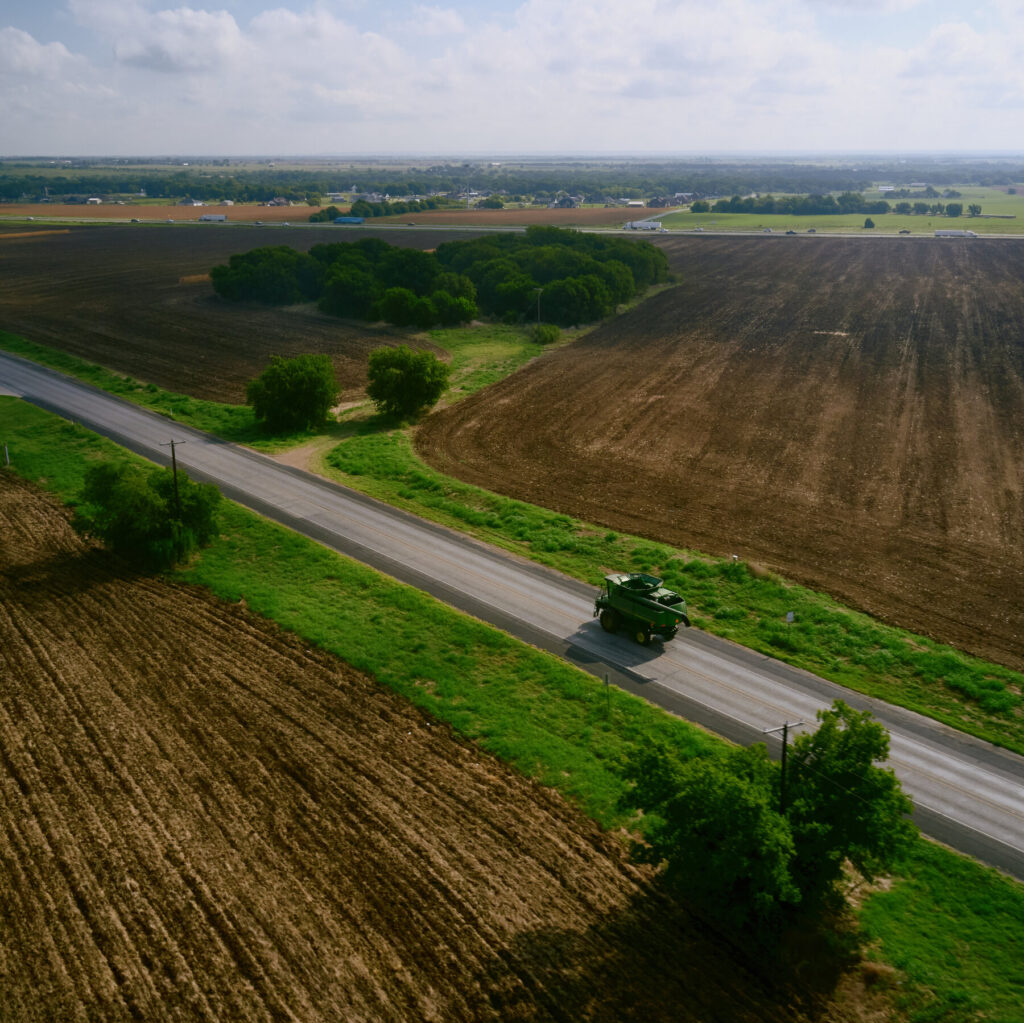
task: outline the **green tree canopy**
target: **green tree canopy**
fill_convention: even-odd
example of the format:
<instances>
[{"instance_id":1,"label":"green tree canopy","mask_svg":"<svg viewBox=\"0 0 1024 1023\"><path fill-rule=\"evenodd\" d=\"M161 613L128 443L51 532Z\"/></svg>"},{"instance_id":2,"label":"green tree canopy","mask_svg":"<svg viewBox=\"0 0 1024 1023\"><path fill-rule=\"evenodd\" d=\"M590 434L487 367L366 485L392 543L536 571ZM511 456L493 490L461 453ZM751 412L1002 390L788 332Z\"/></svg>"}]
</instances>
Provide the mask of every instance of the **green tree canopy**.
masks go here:
<instances>
[{"instance_id":1,"label":"green tree canopy","mask_svg":"<svg viewBox=\"0 0 1024 1023\"><path fill-rule=\"evenodd\" d=\"M381 412L401 418L414 418L437 403L448 384L449 367L430 352L416 352L404 345L396 348L384 347L374 350L369 357L367 394Z\"/></svg>"},{"instance_id":2,"label":"green tree canopy","mask_svg":"<svg viewBox=\"0 0 1024 1023\"><path fill-rule=\"evenodd\" d=\"M814 733L800 734L794 741L788 758L786 815L792 830L797 854L792 866L794 876L808 901L815 902L832 898L847 860L869 880L888 867L907 845L915 830L906 818L912 807L893 771L874 766L889 757L889 733L867 712L858 712L838 700L831 709L818 713L819 727Z\"/></svg>"},{"instance_id":3,"label":"green tree canopy","mask_svg":"<svg viewBox=\"0 0 1024 1023\"><path fill-rule=\"evenodd\" d=\"M272 357L270 366L258 377L249 383L246 390L247 401L253 408L256 419L264 423L267 429L276 433L315 428L326 422L330 410L337 401L338 384L330 358L325 355L303 355L294 358Z\"/></svg>"},{"instance_id":4,"label":"green tree canopy","mask_svg":"<svg viewBox=\"0 0 1024 1023\"><path fill-rule=\"evenodd\" d=\"M664 749L646 750L631 761L626 774L633 786L624 798L625 805L642 811L643 842L634 844L634 856L645 863L664 864L666 881L728 929L762 930L779 924L799 910L813 914L841 900L840 886L846 861L868 878L893 865L917 831L907 819L911 806L893 773L875 765L888 756L888 733L869 716L836 701L830 710L819 712L819 729L794 740L786 779L787 807L780 808L780 766L769 760L763 744L726 755L683 762Z\"/></svg>"},{"instance_id":5,"label":"green tree canopy","mask_svg":"<svg viewBox=\"0 0 1024 1023\"><path fill-rule=\"evenodd\" d=\"M216 510L222 496L213 485L196 483L179 469L176 482L171 469L151 470L129 463L102 462L87 469L76 518L76 526L82 531L99 537L114 551L140 568L155 569L170 567L210 541L216 534Z\"/></svg>"}]
</instances>

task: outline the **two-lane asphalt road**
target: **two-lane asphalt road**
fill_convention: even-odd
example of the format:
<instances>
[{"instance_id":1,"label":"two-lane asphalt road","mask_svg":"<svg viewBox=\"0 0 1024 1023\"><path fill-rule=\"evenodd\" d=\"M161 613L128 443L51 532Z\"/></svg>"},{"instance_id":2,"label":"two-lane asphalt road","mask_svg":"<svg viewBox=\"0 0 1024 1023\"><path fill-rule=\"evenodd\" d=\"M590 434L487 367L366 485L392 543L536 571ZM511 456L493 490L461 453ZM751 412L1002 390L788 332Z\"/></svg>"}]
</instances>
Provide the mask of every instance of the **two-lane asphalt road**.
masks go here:
<instances>
[{"instance_id":1,"label":"two-lane asphalt road","mask_svg":"<svg viewBox=\"0 0 1024 1023\"><path fill-rule=\"evenodd\" d=\"M917 821L925 832L1024 879L1024 759L911 713L874 701L768 658L695 630L684 631L670 644L640 648L624 637L606 635L593 618L593 588L244 449L187 428L20 359L0 354L0 391L16 395L87 426L158 463L170 462L169 440L178 441L177 460L193 477L217 484L225 495L326 545L425 590L528 641L563 656L588 671L735 740L745 742L763 739L762 731L800 720L813 728L816 713L838 697L859 708L870 709L891 733L891 763L915 803Z\"/></svg>"}]
</instances>

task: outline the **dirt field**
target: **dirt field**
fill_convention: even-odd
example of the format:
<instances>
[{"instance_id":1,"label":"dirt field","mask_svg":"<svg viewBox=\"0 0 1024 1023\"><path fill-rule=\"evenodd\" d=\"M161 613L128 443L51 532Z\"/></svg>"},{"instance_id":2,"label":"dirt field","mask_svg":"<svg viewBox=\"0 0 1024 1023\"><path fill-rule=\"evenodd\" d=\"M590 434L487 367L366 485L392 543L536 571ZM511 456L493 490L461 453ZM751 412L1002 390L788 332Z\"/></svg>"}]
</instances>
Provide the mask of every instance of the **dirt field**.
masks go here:
<instances>
[{"instance_id":1,"label":"dirt field","mask_svg":"<svg viewBox=\"0 0 1024 1023\"><path fill-rule=\"evenodd\" d=\"M264 245L287 245L304 251L316 243L339 239L328 227L248 227L206 224L151 227L133 225L77 226L59 234L47 229L0 228L0 328L86 359L132 377L182 393L230 403L244 402L246 384L265 369L271 355L330 354L347 401L363 394L368 353L379 345L406 341L406 334L343 324L308 307L298 311L223 302L216 297L205 275L233 254ZM394 243L430 249L447 235L436 232L390 232L379 235ZM346 240L374 234L345 232Z\"/></svg>"},{"instance_id":2,"label":"dirt field","mask_svg":"<svg viewBox=\"0 0 1024 1023\"><path fill-rule=\"evenodd\" d=\"M237 607L220 604L192 589L124 575L106 554L82 545L51 501L0 468L0 1015L5 1020L437 1021L518 1020L769 1021L834 1018L802 1011L782 988L771 990L653 891L644 874L624 862L621 846L546 790L515 775L349 668Z\"/></svg>"},{"instance_id":3,"label":"dirt field","mask_svg":"<svg viewBox=\"0 0 1024 1023\"><path fill-rule=\"evenodd\" d=\"M319 207L269 207L254 205L223 207L213 205L206 207L159 206L149 205L144 206L35 204L0 204L0 218L23 218L89 220L139 220L143 223L173 221L177 223L194 222L203 214L225 215L229 223L251 224L256 221L271 224L289 223L293 225L308 223L309 214L319 211ZM405 214L380 219L383 225L400 224L511 227L537 225L572 226L618 226L630 220L659 215L660 210L617 208L556 209L538 208L492 210L464 209L442 210Z\"/></svg>"},{"instance_id":4,"label":"dirt field","mask_svg":"<svg viewBox=\"0 0 1024 1023\"><path fill-rule=\"evenodd\" d=\"M176 204L158 205L121 205L107 203L96 205L52 204L0 204L0 218L35 218L41 220L130 221L138 220L142 223L163 223L170 219L176 223L195 222L204 214L225 215L229 223L251 223L258 221L268 224L292 223L296 224L307 223L310 215L320 207L297 206L293 207L270 207L259 205L241 205L229 207L214 205L203 207L180 206Z\"/></svg>"},{"instance_id":5,"label":"dirt field","mask_svg":"<svg viewBox=\"0 0 1024 1023\"><path fill-rule=\"evenodd\" d=\"M679 238L661 242L685 282L565 349L551 353L500 384L428 419L417 435L420 452L437 468L481 485L615 528L762 563L882 617L1015 667L1024 666L1024 244L1011 241Z\"/></svg>"}]
</instances>

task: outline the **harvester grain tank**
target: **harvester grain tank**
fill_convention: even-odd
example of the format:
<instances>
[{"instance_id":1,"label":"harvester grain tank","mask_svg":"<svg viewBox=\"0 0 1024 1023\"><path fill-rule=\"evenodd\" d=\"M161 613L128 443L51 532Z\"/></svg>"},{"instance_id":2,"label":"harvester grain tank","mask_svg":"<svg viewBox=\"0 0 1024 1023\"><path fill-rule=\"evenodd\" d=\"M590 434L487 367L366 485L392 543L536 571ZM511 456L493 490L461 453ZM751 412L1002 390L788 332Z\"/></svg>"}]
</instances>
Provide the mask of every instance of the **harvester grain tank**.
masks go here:
<instances>
[{"instance_id":1,"label":"harvester grain tank","mask_svg":"<svg viewBox=\"0 0 1024 1023\"><path fill-rule=\"evenodd\" d=\"M642 573L617 573L605 576L605 589L597 596L594 612L606 632L615 632L624 626L639 644L646 646L654 635L660 635L663 640L670 640L676 635L679 625L690 626L684 597L663 586L661 579Z\"/></svg>"}]
</instances>

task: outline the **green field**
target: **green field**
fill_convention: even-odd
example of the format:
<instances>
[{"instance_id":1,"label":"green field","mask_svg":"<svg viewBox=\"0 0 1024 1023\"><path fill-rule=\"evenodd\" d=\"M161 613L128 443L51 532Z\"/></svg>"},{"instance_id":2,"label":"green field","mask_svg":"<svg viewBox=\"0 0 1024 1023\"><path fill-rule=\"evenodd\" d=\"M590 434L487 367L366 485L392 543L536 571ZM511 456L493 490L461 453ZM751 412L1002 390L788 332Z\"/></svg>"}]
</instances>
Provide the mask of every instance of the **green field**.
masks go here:
<instances>
[{"instance_id":1,"label":"green field","mask_svg":"<svg viewBox=\"0 0 1024 1023\"><path fill-rule=\"evenodd\" d=\"M1024 186L1016 196L999 189L957 185L952 187L962 194L960 198L948 199L943 198L924 200L930 203L961 203L965 214L958 218L931 215L865 214L801 216L754 213L692 213L687 210L659 217L665 229L691 231L701 227L704 231L751 231L771 229L772 233L784 233L789 230L805 235L811 228L817 233L834 233L868 235L897 233L901 230L908 230L913 234L933 235L937 229L957 229L970 230L980 234L1024 234ZM889 199L885 194L865 191L865 199L885 199L893 206L896 202L916 200ZM982 206L982 217L968 217L965 212L971 203ZM875 222L875 229L865 229L863 225L868 215ZM986 219L985 214L1011 216L1015 219Z\"/></svg>"},{"instance_id":2,"label":"green field","mask_svg":"<svg viewBox=\"0 0 1024 1023\"><path fill-rule=\"evenodd\" d=\"M725 749L724 743L547 655L230 503L223 513L221 538L177 578L209 587L217 596L236 602L243 593L250 607L370 674L534 778L557 788L607 828L620 828L626 820L616 804L624 785L622 767L631 751L662 740L689 754ZM865 897L859 914L868 956L888 966L874 982L909 1021L956 1023L983 1019L1012 1023L1024 1019L1024 886L930 843L919 842L892 883ZM15 454L13 468L70 501L79 490L86 465L94 459L132 457L100 437L12 398L0 398L0 433Z\"/></svg>"}]
</instances>

